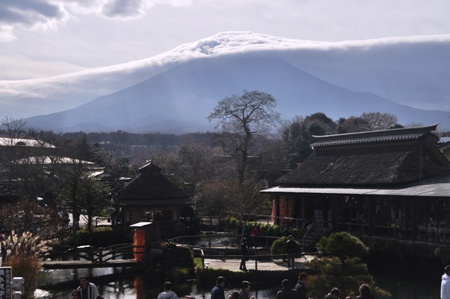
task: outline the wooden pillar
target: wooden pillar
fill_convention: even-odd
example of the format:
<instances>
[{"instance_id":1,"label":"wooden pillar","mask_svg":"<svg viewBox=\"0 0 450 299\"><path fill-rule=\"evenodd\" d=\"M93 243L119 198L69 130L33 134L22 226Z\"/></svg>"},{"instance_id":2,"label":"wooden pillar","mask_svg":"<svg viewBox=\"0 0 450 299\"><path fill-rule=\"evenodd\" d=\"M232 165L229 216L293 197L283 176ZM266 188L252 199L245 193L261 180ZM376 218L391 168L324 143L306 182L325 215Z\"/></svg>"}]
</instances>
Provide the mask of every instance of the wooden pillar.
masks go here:
<instances>
[{"instance_id":1,"label":"wooden pillar","mask_svg":"<svg viewBox=\"0 0 450 299\"><path fill-rule=\"evenodd\" d=\"M276 225L280 225L280 196L278 195L277 194L274 200L275 203L274 206L275 211L274 216L274 224Z\"/></svg>"},{"instance_id":2,"label":"wooden pillar","mask_svg":"<svg viewBox=\"0 0 450 299\"><path fill-rule=\"evenodd\" d=\"M308 219L306 218L305 205L305 199L303 194L300 199L301 201L301 213L302 223L302 227L306 227Z\"/></svg>"},{"instance_id":3,"label":"wooden pillar","mask_svg":"<svg viewBox=\"0 0 450 299\"><path fill-rule=\"evenodd\" d=\"M355 197L357 200L357 211L358 219L359 231L359 235L362 235L363 230L362 223L361 215L362 213L362 208L363 204L364 196L360 195L355 195Z\"/></svg>"},{"instance_id":4,"label":"wooden pillar","mask_svg":"<svg viewBox=\"0 0 450 299\"><path fill-rule=\"evenodd\" d=\"M417 240L418 232L417 210L416 200L418 200L414 197L413 197L409 199L411 202L411 232L412 236L411 237L412 241L416 241Z\"/></svg>"},{"instance_id":5,"label":"wooden pillar","mask_svg":"<svg viewBox=\"0 0 450 299\"><path fill-rule=\"evenodd\" d=\"M375 198L369 197L371 196L366 196L366 197L368 201L368 207L369 211L368 220L368 235L371 236L373 235L373 229L374 231L373 224L374 226L375 208Z\"/></svg>"},{"instance_id":6,"label":"wooden pillar","mask_svg":"<svg viewBox=\"0 0 450 299\"><path fill-rule=\"evenodd\" d=\"M331 211L331 218L332 216L331 222L332 230L333 232L337 230L336 208L336 202L337 198L336 196L332 196L330 199Z\"/></svg>"}]
</instances>

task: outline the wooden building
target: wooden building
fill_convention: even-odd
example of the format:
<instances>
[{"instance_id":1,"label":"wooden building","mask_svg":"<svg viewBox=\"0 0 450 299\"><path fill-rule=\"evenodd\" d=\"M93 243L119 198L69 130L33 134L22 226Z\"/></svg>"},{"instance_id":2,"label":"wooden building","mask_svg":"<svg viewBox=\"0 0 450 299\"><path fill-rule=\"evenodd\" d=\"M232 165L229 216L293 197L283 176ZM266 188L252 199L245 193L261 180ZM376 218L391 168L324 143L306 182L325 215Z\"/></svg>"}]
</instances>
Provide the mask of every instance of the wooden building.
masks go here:
<instances>
[{"instance_id":1,"label":"wooden building","mask_svg":"<svg viewBox=\"0 0 450 299\"><path fill-rule=\"evenodd\" d=\"M438 148L438 138L433 132L438 125L431 126L320 136L314 136L314 141L311 145L313 152L298 168L279 178L275 186L260 191L273 197L273 214L276 224L285 219L299 219L298 226L306 227L319 226L334 231L348 231L356 235L414 241L423 241L435 243L450 243L449 227L450 223L450 163Z\"/></svg>"},{"instance_id":2,"label":"wooden building","mask_svg":"<svg viewBox=\"0 0 450 299\"><path fill-rule=\"evenodd\" d=\"M95 163L74 158L63 156L61 149L51 144L38 139L20 138L0 137L0 206L17 202L20 198L36 198L40 199L55 196L52 181L56 181L61 178L60 173L72 169L82 169L87 175L104 168L98 167Z\"/></svg>"},{"instance_id":3,"label":"wooden building","mask_svg":"<svg viewBox=\"0 0 450 299\"><path fill-rule=\"evenodd\" d=\"M120 223L126 227L139 222L146 221L151 222L153 227L158 227L158 232L162 238L183 235L185 231L185 226L179 221L184 209L192 205L190 196L176 186L161 174L161 169L157 166L150 162L139 169L139 174L127 185L124 188L120 195Z\"/></svg>"}]
</instances>

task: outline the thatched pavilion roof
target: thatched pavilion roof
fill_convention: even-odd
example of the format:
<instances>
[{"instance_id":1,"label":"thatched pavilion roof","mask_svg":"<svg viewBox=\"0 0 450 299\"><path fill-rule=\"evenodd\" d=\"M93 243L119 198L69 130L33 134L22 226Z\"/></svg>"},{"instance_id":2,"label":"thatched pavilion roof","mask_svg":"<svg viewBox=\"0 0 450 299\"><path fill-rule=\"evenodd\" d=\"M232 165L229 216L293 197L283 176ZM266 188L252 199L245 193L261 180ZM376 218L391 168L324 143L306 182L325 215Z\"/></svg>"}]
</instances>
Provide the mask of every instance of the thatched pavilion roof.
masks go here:
<instances>
[{"instance_id":1,"label":"thatched pavilion roof","mask_svg":"<svg viewBox=\"0 0 450 299\"><path fill-rule=\"evenodd\" d=\"M180 189L162 175L159 167L150 162L139 169L139 173L124 189L121 194L121 205L155 205L159 206L164 205L183 205L190 204L191 202L189 195Z\"/></svg>"},{"instance_id":2,"label":"thatched pavilion roof","mask_svg":"<svg viewBox=\"0 0 450 299\"><path fill-rule=\"evenodd\" d=\"M436 125L433 126L374 131L356 133L321 136L314 136L315 141L311 145L313 152L298 168L278 179L277 184L284 186L356 186L390 185L414 182L430 177L450 174L450 163L440 152L437 145L438 137L430 132L436 129Z\"/></svg>"}]
</instances>

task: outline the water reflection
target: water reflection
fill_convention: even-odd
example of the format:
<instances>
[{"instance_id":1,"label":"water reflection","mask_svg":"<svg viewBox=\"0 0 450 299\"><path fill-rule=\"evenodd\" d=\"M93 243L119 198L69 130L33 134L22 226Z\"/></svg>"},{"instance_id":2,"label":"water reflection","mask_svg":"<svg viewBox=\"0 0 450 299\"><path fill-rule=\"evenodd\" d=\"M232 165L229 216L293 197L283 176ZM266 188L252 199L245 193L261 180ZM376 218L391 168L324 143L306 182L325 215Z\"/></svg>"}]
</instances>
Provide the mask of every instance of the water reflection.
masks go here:
<instances>
[{"instance_id":1,"label":"water reflection","mask_svg":"<svg viewBox=\"0 0 450 299\"><path fill-rule=\"evenodd\" d=\"M122 269L104 268L99 269L72 269L50 270L42 271L39 282L40 287L35 293L35 298L69 298L71 291L79 286L79 277L86 275L90 280L98 286L99 292L107 299L155 299L162 290L163 286L161 282L155 282L143 275L138 275L132 274ZM182 298L187 295L197 298L210 299L210 291L213 286L201 286L192 281L181 284L174 284L173 290ZM257 299L265 299L274 298L276 290L264 286L265 290L252 290L251 293ZM239 285L234 286L226 285L225 289L227 294L235 290L239 290Z\"/></svg>"},{"instance_id":2,"label":"water reflection","mask_svg":"<svg viewBox=\"0 0 450 299\"><path fill-rule=\"evenodd\" d=\"M155 282L147 278L143 275L136 275L121 268L101 268L97 269L78 269L50 270L42 271L39 284L41 287L35 294L35 298L69 298L71 291L79 286L79 277L85 275L98 286L100 293L107 299L155 299L163 287L161 282ZM375 280L380 287L390 291L393 296L388 299L426 299L439 298L440 277L442 273L433 273L433 275L423 275L419 272L415 273L404 273L400 275L393 276L387 271L383 273L375 275ZM198 299L210 299L210 291L213 285L209 286L198 285L192 282L187 282L183 284L174 284L174 289L180 298L189 295ZM274 299L281 283L275 281L270 285L267 284L261 285L256 284L252 285L251 295L258 299ZM225 285L226 294L239 289L240 284L232 285Z\"/></svg>"}]
</instances>

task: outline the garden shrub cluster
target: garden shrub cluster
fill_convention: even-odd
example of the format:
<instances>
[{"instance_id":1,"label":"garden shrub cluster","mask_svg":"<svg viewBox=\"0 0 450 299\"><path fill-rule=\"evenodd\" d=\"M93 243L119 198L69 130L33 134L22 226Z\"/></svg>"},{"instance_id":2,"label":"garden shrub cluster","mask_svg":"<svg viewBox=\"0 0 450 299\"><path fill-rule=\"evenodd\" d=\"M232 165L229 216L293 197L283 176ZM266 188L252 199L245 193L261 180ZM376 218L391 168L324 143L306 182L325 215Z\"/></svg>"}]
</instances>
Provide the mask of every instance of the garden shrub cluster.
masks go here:
<instances>
[{"instance_id":1,"label":"garden shrub cluster","mask_svg":"<svg viewBox=\"0 0 450 299\"><path fill-rule=\"evenodd\" d=\"M3 265L12 267L13 276L24 278L25 298L31 298L34 291L37 285L38 275L41 265L39 255L43 253L48 249L45 242L44 242L37 236L30 232L23 232L22 234L18 234L13 230L9 236L2 235L1 237L4 241L5 247L10 251Z\"/></svg>"},{"instance_id":2,"label":"garden shrub cluster","mask_svg":"<svg viewBox=\"0 0 450 299\"><path fill-rule=\"evenodd\" d=\"M279 254L284 254L286 253L285 249L288 238L287 236L284 236L278 239L273 242L270 251L270 253L274 255ZM301 244L296 240L295 239L296 249L297 247L296 252L300 252L302 248L301 249Z\"/></svg>"},{"instance_id":3,"label":"garden shrub cluster","mask_svg":"<svg viewBox=\"0 0 450 299\"><path fill-rule=\"evenodd\" d=\"M386 297L390 296L389 292L380 288L375 286L375 282L372 276L369 272L367 265L358 257L348 258L345 265L345 268L342 267L341 259L337 257L325 257L314 259L307 265L313 269L315 274L308 277L309 283L309 296L311 297L318 298L324 295L324 291L330 290L334 287L338 287L343 295L343 297L348 296L356 296L358 293L358 289L361 284L364 283L370 284L377 298Z\"/></svg>"},{"instance_id":4,"label":"garden shrub cluster","mask_svg":"<svg viewBox=\"0 0 450 299\"><path fill-rule=\"evenodd\" d=\"M344 296L355 296L360 285L364 283L371 285L376 297L386 297L390 296L389 292L375 286L375 282L373 278L370 274L367 266L361 259L368 254L369 248L358 238L347 232L337 232L321 238L317 245L320 252L324 257L314 259L307 264L314 270L315 274L309 277L310 289L310 296L314 297L323 296L323 290L329 290L333 287L338 287Z\"/></svg>"},{"instance_id":5,"label":"garden shrub cluster","mask_svg":"<svg viewBox=\"0 0 450 299\"><path fill-rule=\"evenodd\" d=\"M156 253L148 254L144 263L147 274L153 276L155 280L160 281L168 280L180 282L195 278L194 261L193 253L190 248L176 245L172 243L162 242L156 248L154 243L151 247L146 250L159 249L163 251L160 254Z\"/></svg>"}]
</instances>

